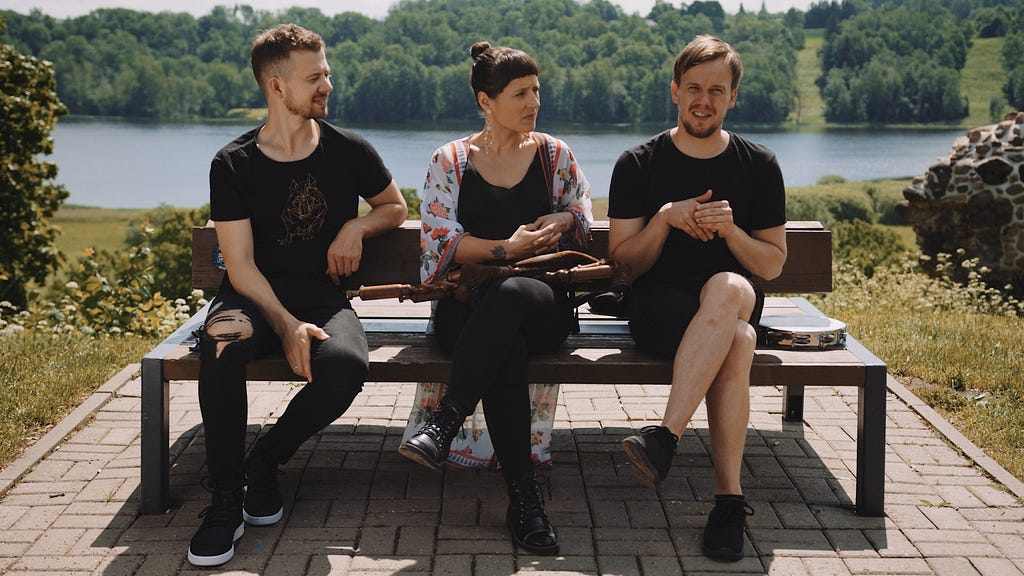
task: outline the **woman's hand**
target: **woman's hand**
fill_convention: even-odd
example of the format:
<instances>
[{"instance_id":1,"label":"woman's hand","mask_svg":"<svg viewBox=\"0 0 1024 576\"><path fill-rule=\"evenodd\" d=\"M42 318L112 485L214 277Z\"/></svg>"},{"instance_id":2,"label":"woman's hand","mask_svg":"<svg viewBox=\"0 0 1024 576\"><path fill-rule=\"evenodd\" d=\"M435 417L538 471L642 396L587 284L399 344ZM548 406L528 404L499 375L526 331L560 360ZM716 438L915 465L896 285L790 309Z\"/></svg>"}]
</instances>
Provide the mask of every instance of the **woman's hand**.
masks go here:
<instances>
[{"instance_id":1,"label":"woman's hand","mask_svg":"<svg viewBox=\"0 0 1024 576\"><path fill-rule=\"evenodd\" d=\"M515 231L509 239L492 251L492 255L497 259L517 260L548 252L555 248L561 235L557 225L549 222L542 228L537 226L537 222L522 225Z\"/></svg>"}]
</instances>

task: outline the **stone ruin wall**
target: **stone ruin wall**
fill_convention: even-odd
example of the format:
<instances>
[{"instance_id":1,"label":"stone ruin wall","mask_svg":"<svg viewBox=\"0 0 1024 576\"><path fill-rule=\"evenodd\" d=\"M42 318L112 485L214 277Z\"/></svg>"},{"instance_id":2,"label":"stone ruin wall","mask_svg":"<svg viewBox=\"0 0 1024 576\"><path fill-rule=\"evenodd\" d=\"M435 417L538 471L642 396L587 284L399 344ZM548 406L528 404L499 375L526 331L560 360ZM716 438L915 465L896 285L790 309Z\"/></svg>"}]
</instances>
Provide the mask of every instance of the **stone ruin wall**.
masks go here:
<instances>
[{"instance_id":1,"label":"stone ruin wall","mask_svg":"<svg viewBox=\"0 0 1024 576\"><path fill-rule=\"evenodd\" d=\"M1020 294L1024 288L1024 166L1024 111L1007 114L1002 122L973 129L956 139L948 157L939 159L924 175L916 177L903 193L906 200L897 205L896 212L912 225L922 252L934 258L938 253L954 254L959 247L965 249L968 257L980 259L980 264L993 269L985 279L990 286L1001 288L1012 283L1014 293Z\"/></svg>"}]
</instances>

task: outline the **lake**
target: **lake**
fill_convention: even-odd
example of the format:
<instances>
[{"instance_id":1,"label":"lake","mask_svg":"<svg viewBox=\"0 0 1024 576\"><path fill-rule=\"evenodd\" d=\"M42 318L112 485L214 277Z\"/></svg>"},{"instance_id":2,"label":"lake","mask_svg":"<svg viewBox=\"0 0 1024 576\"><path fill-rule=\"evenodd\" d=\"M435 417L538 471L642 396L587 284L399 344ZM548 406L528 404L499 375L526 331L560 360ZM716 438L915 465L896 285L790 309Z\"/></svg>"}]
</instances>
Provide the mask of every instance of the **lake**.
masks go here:
<instances>
[{"instance_id":1,"label":"lake","mask_svg":"<svg viewBox=\"0 0 1024 576\"><path fill-rule=\"evenodd\" d=\"M54 152L49 158L59 166L57 182L66 186L70 193L68 204L116 208L150 208L163 204L193 208L208 202L208 174L210 161L218 149L254 125L160 124L62 119L54 133ZM819 131L736 131L776 151L787 186L813 185L822 175L837 174L849 180L910 177L924 173L937 158L949 154L953 140L966 130L904 130L830 129ZM474 127L407 129L399 127L352 127L376 147L401 187L421 188L430 155L439 145L472 132ZM589 179L594 197L606 197L612 168L620 152L652 135L658 129L616 128L587 129L576 127L558 129L539 127L567 141Z\"/></svg>"}]
</instances>

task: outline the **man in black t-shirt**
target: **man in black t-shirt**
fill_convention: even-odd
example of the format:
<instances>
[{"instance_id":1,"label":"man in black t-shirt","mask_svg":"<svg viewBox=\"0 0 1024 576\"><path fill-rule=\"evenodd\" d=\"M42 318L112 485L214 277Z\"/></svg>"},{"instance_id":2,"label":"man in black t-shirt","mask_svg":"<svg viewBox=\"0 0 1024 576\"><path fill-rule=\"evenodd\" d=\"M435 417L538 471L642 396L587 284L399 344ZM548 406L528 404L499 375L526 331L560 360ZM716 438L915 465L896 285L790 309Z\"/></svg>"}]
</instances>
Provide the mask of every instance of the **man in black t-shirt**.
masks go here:
<instances>
[{"instance_id":1,"label":"man in black t-shirt","mask_svg":"<svg viewBox=\"0 0 1024 576\"><path fill-rule=\"evenodd\" d=\"M763 296L749 280L752 274L768 280L779 275L786 258L784 183L773 152L721 128L727 110L735 104L743 69L739 56L729 45L711 36L698 36L676 58L671 92L678 109L677 126L621 154L611 179L609 207L611 259L626 269L634 285L627 299L631 333L640 347L674 360L672 387L661 426L648 426L622 442L638 479L653 489L667 476L678 441L702 400L706 402L715 468L715 504L704 532L703 552L712 559L732 561L742 559L745 518L754 511L744 499L739 479L749 414L749 377L756 341L755 329L763 304Z\"/></svg>"},{"instance_id":2,"label":"man in black t-shirt","mask_svg":"<svg viewBox=\"0 0 1024 576\"><path fill-rule=\"evenodd\" d=\"M406 204L395 182L372 146L358 136L324 122L332 84L321 37L291 23L273 28L257 36L251 51L253 72L268 101L268 121L219 150L210 167L211 215L227 270L218 295L211 304L200 342L199 402L203 418L208 471L213 492L212 504L201 515L204 520L189 544L188 561L197 566L216 566L229 561L246 523L257 526L274 524L283 516L283 499L277 487L278 465L286 462L307 439L343 414L360 390L368 369L367 343L363 329L338 282L359 268L363 239L398 227L407 215ZM261 435L246 458L245 451L247 419L246 362L281 349L296 375L309 382L297 393L271 430ZM372 207L366 216L356 217L360 196Z\"/></svg>"}]
</instances>

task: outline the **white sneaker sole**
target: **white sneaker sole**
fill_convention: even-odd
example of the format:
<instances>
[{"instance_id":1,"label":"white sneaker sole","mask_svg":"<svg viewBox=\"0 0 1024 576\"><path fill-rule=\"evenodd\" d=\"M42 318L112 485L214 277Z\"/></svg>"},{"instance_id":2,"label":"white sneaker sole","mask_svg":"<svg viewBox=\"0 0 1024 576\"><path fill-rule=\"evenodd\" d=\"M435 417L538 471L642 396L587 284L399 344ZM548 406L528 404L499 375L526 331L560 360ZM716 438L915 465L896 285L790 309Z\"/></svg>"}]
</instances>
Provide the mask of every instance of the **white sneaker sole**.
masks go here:
<instances>
[{"instance_id":1,"label":"white sneaker sole","mask_svg":"<svg viewBox=\"0 0 1024 576\"><path fill-rule=\"evenodd\" d=\"M234 545L232 542L232 546L225 552L219 555L213 556L203 556L195 555L189 547L187 558L192 565L206 567L219 566L229 561L233 557L235 550ZM244 533L244 523L240 523L233 536L233 542L237 542Z\"/></svg>"}]
</instances>

